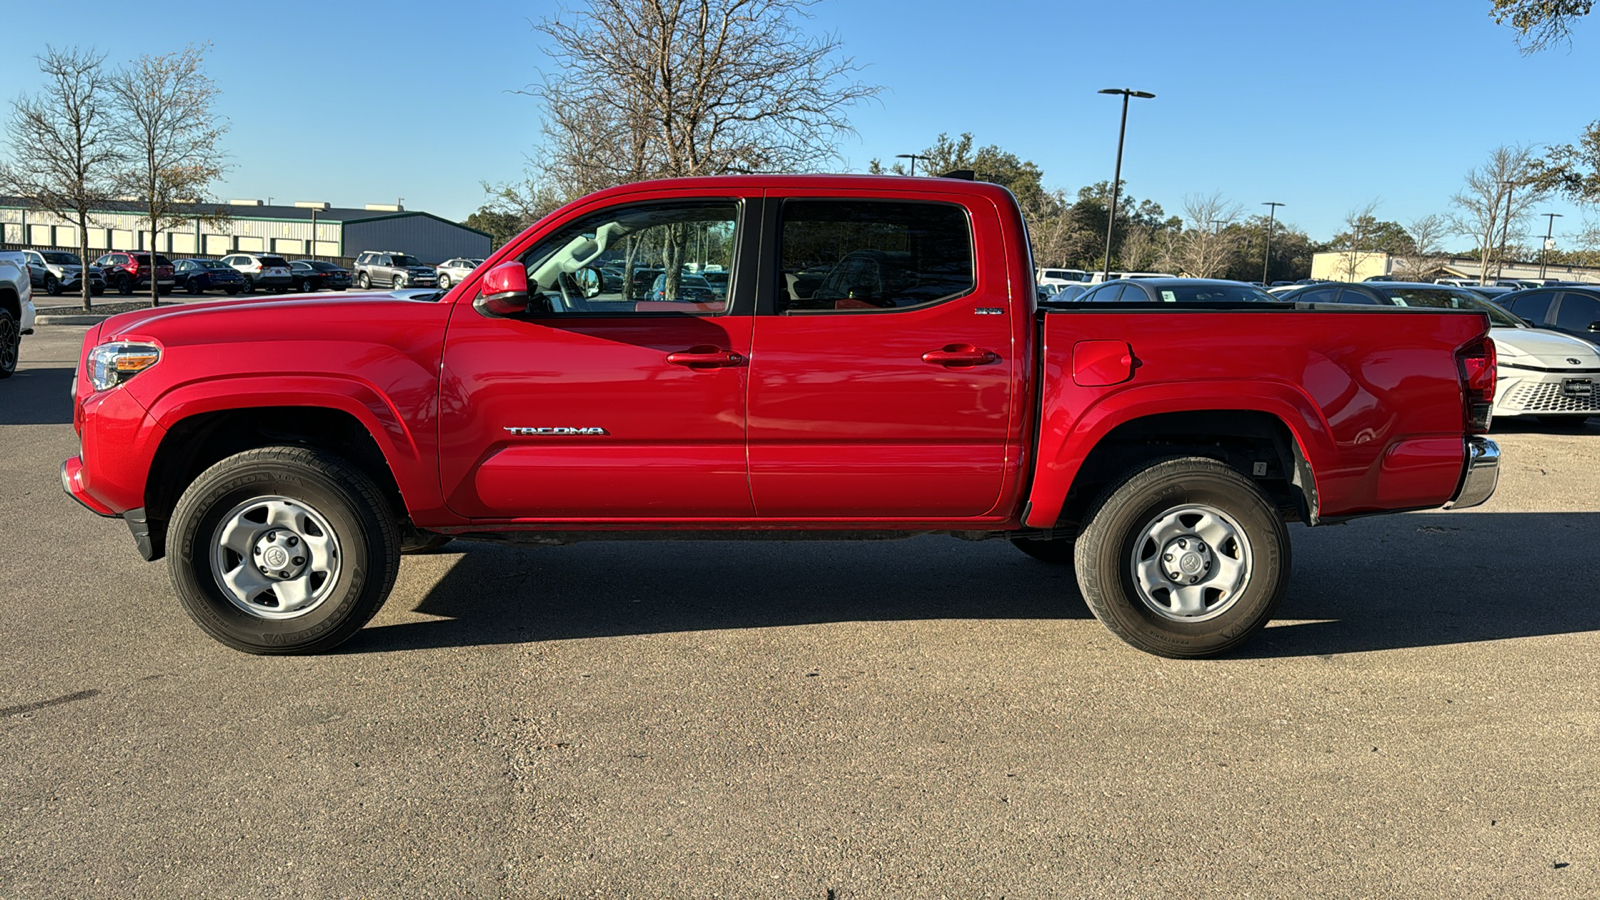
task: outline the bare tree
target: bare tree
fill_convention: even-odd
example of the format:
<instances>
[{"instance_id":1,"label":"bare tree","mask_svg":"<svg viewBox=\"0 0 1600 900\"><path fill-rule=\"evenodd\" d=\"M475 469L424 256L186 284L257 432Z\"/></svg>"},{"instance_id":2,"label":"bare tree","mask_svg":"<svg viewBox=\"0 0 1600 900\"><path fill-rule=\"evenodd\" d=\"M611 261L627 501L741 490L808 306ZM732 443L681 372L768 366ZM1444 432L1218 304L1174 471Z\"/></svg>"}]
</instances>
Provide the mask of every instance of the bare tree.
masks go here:
<instances>
[{"instance_id":1,"label":"bare tree","mask_svg":"<svg viewBox=\"0 0 1600 900\"><path fill-rule=\"evenodd\" d=\"M1343 220L1344 229L1341 233L1347 245L1339 249L1341 256L1336 265L1335 271L1343 281L1354 281L1362 266L1374 253L1370 246L1372 235L1372 225L1376 222L1375 213L1380 204L1379 200L1373 199L1362 206L1350 209Z\"/></svg>"},{"instance_id":2,"label":"bare tree","mask_svg":"<svg viewBox=\"0 0 1600 900\"><path fill-rule=\"evenodd\" d=\"M1224 200L1220 193L1208 195L1186 195L1183 202L1183 212L1186 227L1172 245L1171 258L1184 273L1193 277L1206 278L1215 277L1228 268L1231 258L1238 248L1237 236L1226 229L1242 215L1241 204Z\"/></svg>"},{"instance_id":3,"label":"bare tree","mask_svg":"<svg viewBox=\"0 0 1600 900\"><path fill-rule=\"evenodd\" d=\"M1491 0L1491 15L1499 25L1508 23L1519 32L1518 43L1525 54L1542 50L1552 45L1569 42L1571 30L1577 19L1589 14L1594 6L1593 0Z\"/></svg>"},{"instance_id":4,"label":"bare tree","mask_svg":"<svg viewBox=\"0 0 1600 900\"><path fill-rule=\"evenodd\" d=\"M112 194L114 171L120 157L110 135L111 119L107 93L107 77L102 68L105 55L77 49L59 50L49 46L37 60L47 82L42 94L14 100L8 135L13 159L0 169L0 192L19 196L34 207L76 224L80 261L85 265L79 293L84 310L92 306L88 269L88 232L93 213Z\"/></svg>"},{"instance_id":5,"label":"bare tree","mask_svg":"<svg viewBox=\"0 0 1600 900\"><path fill-rule=\"evenodd\" d=\"M1407 230L1414 247L1413 253L1402 260L1398 268L1400 274L1408 280L1417 281L1425 280L1438 271L1447 259L1447 254L1443 247L1443 240L1450 232L1450 224L1444 217L1434 214L1429 214L1413 220Z\"/></svg>"},{"instance_id":6,"label":"bare tree","mask_svg":"<svg viewBox=\"0 0 1600 900\"><path fill-rule=\"evenodd\" d=\"M1549 190L1550 174L1527 146L1502 146L1493 149L1486 163L1466 173L1466 187L1451 199L1457 210L1450 218L1451 227L1458 233L1476 239L1480 256L1480 280L1489 280L1491 265L1500 268L1503 249L1512 238L1522 236L1519 225L1535 205L1544 199Z\"/></svg>"},{"instance_id":7,"label":"bare tree","mask_svg":"<svg viewBox=\"0 0 1600 900\"><path fill-rule=\"evenodd\" d=\"M559 185L575 193L640 178L709 175L732 172L805 170L837 157L837 139L852 132L845 111L856 102L875 96L881 89L853 79L859 69L851 58L839 55L843 44L835 35L808 36L800 26L817 0L589 0L580 8L543 21L536 27L554 43L548 52L557 70L528 91L544 100L550 168Z\"/></svg>"},{"instance_id":8,"label":"bare tree","mask_svg":"<svg viewBox=\"0 0 1600 900\"><path fill-rule=\"evenodd\" d=\"M219 145L229 126L211 108L220 92L203 70L205 46L190 45L181 51L158 56L143 56L111 78L110 89L120 116L116 139L127 159L119 177L123 190L138 197L143 208L142 221L147 224L153 265L160 231L194 219L193 212L183 212L183 207L206 202L209 186L223 174L225 154ZM152 306L159 304L159 293L153 272L150 285ZM220 210L203 218L217 218L223 215Z\"/></svg>"}]
</instances>

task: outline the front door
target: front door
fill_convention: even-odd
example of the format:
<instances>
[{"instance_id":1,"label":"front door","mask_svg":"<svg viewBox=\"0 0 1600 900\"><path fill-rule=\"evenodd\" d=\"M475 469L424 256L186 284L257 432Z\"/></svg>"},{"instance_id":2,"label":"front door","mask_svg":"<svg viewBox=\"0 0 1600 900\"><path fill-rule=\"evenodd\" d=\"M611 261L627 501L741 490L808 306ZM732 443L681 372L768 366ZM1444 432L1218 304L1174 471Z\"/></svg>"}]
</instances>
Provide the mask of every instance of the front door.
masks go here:
<instances>
[{"instance_id":1,"label":"front door","mask_svg":"<svg viewBox=\"0 0 1600 900\"><path fill-rule=\"evenodd\" d=\"M736 199L664 199L576 213L521 253L533 299L528 316L497 318L478 312L465 296L453 311L445 345L440 398L441 479L450 508L478 520L607 520L746 517L753 514L745 456L745 397L749 368L751 321L749 309L725 299L709 300L682 287L697 270L729 271L738 285L749 277L733 265L740 254L744 202ZM658 301L629 297L625 279L602 277L601 270L666 272Z\"/></svg>"},{"instance_id":2,"label":"front door","mask_svg":"<svg viewBox=\"0 0 1600 900\"><path fill-rule=\"evenodd\" d=\"M750 399L750 458L752 491L758 516L782 518L972 518L991 513L998 501L1008 466L1008 437L1017 430L1012 306L1003 265L981 272L975 260L1005 258L993 210L977 211L951 202L793 196L768 200L777 247L764 257L763 309L756 319Z\"/></svg>"}]
</instances>

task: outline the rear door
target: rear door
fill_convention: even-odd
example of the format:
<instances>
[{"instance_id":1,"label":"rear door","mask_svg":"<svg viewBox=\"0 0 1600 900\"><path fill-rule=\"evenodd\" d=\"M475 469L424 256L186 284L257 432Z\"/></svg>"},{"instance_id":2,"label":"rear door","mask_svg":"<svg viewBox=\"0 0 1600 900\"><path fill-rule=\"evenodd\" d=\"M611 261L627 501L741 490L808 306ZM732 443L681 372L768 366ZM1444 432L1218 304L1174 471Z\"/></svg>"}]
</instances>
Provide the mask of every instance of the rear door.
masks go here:
<instances>
[{"instance_id":1,"label":"rear door","mask_svg":"<svg viewBox=\"0 0 1600 900\"><path fill-rule=\"evenodd\" d=\"M1562 291L1554 315L1553 328L1592 342L1600 341L1600 299L1590 294L1570 291Z\"/></svg>"},{"instance_id":2,"label":"rear door","mask_svg":"<svg viewBox=\"0 0 1600 900\"><path fill-rule=\"evenodd\" d=\"M977 261L1006 259L997 209L985 198L931 193L923 197L830 194L797 190L767 197L769 242L763 253L762 295L752 348L749 436L750 478L757 514L769 518L963 518L984 516L995 508L1006 477L1016 374L1012 303L1004 263L981 268Z\"/></svg>"}]
</instances>

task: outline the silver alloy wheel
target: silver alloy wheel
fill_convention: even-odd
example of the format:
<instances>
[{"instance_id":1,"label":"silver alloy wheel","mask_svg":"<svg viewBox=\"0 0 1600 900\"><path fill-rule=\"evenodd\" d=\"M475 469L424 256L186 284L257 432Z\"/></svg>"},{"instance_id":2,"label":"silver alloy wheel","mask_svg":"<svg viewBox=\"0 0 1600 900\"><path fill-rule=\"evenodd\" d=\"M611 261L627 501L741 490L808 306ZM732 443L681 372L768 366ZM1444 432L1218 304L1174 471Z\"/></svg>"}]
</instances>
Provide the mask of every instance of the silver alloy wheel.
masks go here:
<instances>
[{"instance_id":1,"label":"silver alloy wheel","mask_svg":"<svg viewBox=\"0 0 1600 900\"><path fill-rule=\"evenodd\" d=\"M20 337L20 327L7 311L0 315L0 373L8 374L15 370L19 359Z\"/></svg>"},{"instance_id":2,"label":"silver alloy wheel","mask_svg":"<svg viewBox=\"0 0 1600 900\"><path fill-rule=\"evenodd\" d=\"M302 280L301 289L303 293L310 293L314 292L315 288L311 279Z\"/></svg>"},{"instance_id":3,"label":"silver alloy wheel","mask_svg":"<svg viewBox=\"0 0 1600 900\"><path fill-rule=\"evenodd\" d=\"M448 274L439 275L438 284L441 289L448 290L452 284L452 280Z\"/></svg>"},{"instance_id":4,"label":"silver alloy wheel","mask_svg":"<svg viewBox=\"0 0 1600 900\"><path fill-rule=\"evenodd\" d=\"M342 558L338 536L321 513L303 502L280 496L261 496L240 503L222 517L213 534L211 560L213 576L224 596L241 611L259 618L275 620L293 619L313 611L332 594L340 572Z\"/></svg>"},{"instance_id":5,"label":"silver alloy wheel","mask_svg":"<svg viewBox=\"0 0 1600 900\"><path fill-rule=\"evenodd\" d=\"M401 289L405 287L405 280L404 276L398 274L394 276L392 289L397 290Z\"/></svg>"},{"instance_id":6,"label":"silver alloy wheel","mask_svg":"<svg viewBox=\"0 0 1600 900\"><path fill-rule=\"evenodd\" d=\"M1135 540L1129 562L1134 584L1141 600L1153 613L1178 622L1202 622L1225 613L1248 588L1253 568L1251 547L1244 529L1233 518L1217 508L1203 504L1188 504L1164 511L1150 521Z\"/></svg>"}]
</instances>

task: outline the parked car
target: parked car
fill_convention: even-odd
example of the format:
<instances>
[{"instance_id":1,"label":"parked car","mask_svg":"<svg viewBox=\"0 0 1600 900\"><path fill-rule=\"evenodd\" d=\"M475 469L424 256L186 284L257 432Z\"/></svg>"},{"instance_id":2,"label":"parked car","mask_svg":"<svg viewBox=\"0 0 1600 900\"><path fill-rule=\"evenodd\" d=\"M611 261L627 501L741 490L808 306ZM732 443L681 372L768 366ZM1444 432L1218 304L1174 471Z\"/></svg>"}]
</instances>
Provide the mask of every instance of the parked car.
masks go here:
<instances>
[{"instance_id":1,"label":"parked car","mask_svg":"<svg viewBox=\"0 0 1600 900\"><path fill-rule=\"evenodd\" d=\"M435 267L438 288L448 289L454 284L459 282L474 269L483 263L484 259L477 259L458 257L444 262Z\"/></svg>"},{"instance_id":2,"label":"parked car","mask_svg":"<svg viewBox=\"0 0 1600 900\"><path fill-rule=\"evenodd\" d=\"M140 290L148 289L152 275L151 253L114 251L101 256L92 265L101 269L107 285L125 296ZM157 253L154 258L154 275L158 292L162 294L170 293L175 287L174 269L169 259Z\"/></svg>"},{"instance_id":3,"label":"parked car","mask_svg":"<svg viewBox=\"0 0 1600 900\"><path fill-rule=\"evenodd\" d=\"M244 276L227 264L219 260L202 258L178 259L174 263L175 287L197 295L212 289L222 290L230 296L238 295L245 287Z\"/></svg>"},{"instance_id":4,"label":"parked car","mask_svg":"<svg viewBox=\"0 0 1600 900\"><path fill-rule=\"evenodd\" d=\"M1466 289L1492 300L1498 300L1505 296L1516 292L1519 288L1500 285L1478 285Z\"/></svg>"},{"instance_id":5,"label":"parked car","mask_svg":"<svg viewBox=\"0 0 1600 900\"><path fill-rule=\"evenodd\" d=\"M1600 351L1592 344L1561 332L1530 327L1522 316L1522 293L1513 304L1517 315L1475 294L1477 288L1460 288L1448 285L1400 283L1334 284L1311 286L1290 296L1296 302L1409 307L1419 309L1456 309L1482 312L1488 316L1498 361L1493 413L1494 417L1531 416L1550 424L1581 424L1589 417L1600 414L1600 395L1595 392L1600 378Z\"/></svg>"},{"instance_id":6,"label":"parked car","mask_svg":"<svg viewBox=\"0 0 1600 900\"><path fill-rule=\"evenodd\" d=\"M718 299L726 299L729 287L730 273L724 270L703 270L696 273L705 280L716 295Z\"/></svg>"},{"instance_id":7,"label":"parked car","mask_svg":"<svg viewBox=\"0 0 1600 900\"><path fill-rule=\"evenodd\" d=\"M1108 303L1215 304L1277 302L1281 299L1246 283L1222 280L1161 277L1104 282L1073 298L1073 303Z\"/></svg>"},{"instance_id":8,"label":"parked car","mask_svg":"<svg viewBox=\"0 0 1600 900\"><path fill-rule=\"evenodd\" d=\"M1500 300L1500 305L1534 326L1558 331L1600 346L1600 287L1567 284L1556 289L1544 288L1521 291Z\"/></svg>"},{"instance_id":9,"label":"parked car","mask_svg":"<svg viewBox=\"0 0 1600 900\"><path fill-rule=\"evenodd\" d=\"M1290 589L1290 520L1314 525L1390 511L1482 504L1497 484L1499 450L1484 435L1496 371L1486 316L1454 309L1298 309L1279 303L1088 305L1034 311L1026 224L1013 196L999 185L946 179L777 175L679 179L618 186L552 213L502 247L479 274L481 292L326 299L312 328L302 304L199 304L125 313L87 331L72 403L80 450L62 464L63 489L96 513L124 518L144 559L169 557L174 593L200 630L239 651L267 654L326 652L361 630L395 586L401 551L450 534L508 543L715 536L874 538L924 533L1009 541L1032 558L1073 565L1079 597L1114 634L1146 652L1193 659L1230 651L1264 628ZM697 251L774 263L740 268L726 304L611 304L599 318L579 274L613 240L665 248L675 235L711 231L727 237ZM785 276L829 266L816 295L791 293ZM740 215L741 206L761 199L783 215ZM1359 557L1344 569L1351 591L1362 591Z\"/></svg>"},{"instance_id":10,"label":"parked car","mask_svg":"<svg viewBox=\"0 0 1600 900\"><path fill-rule=\"evenodd\" d=\"M432 268L424 265L415 257L405 253L393 251L364 251L358 257L354 266L353 275L357 289L366 290L375 286L393 289L410 288L430 288L438 286L438 277Z\"/></svg>"},{"instance_id":11,"label":"parked car","mask_svg":"<svg viewBox=\"0 0 1600 900\"><path fill-rule=\"evenodd\" d=\"M720 299L706 279L700 276L687 273L680 274L678 287L674 296L668 296L669 287L666 273L660 273L653 281L648 299L656 301L678 301L706 303Z\"/></svg>"},{"instance_id":12,"label":"parked car","mask_svg":"<svg viewBox=\"0 0 1600 900\"><path fill-rule=\"evenodd\" d=\"M32 286L36 288L43 288L46 294L56 296L66 293L81 293L84 267L79 256L71 252L55 250L24 250ZM91 294L98 295L104 291L105 284L102 272L97 266L88 267Z\"/></svg>"},{"instance_id":13,"label":"parked car","mask_svg":"<svg viewBox=\"0 0 1600 900\"><path fill-rule=\"evenodd\" d=\"M250 293L259 288L279 293L287 292L292 286L292 274L288 261L280 255L253 253L235 253L223 257L221 261L235 269L244 277L244 292Z\"/></svg>"},{"instance_id":14,"label":"parked car","mask_svg":"<svg viewBox=\"0 0 1600 900\"><path fill-rule=\"evenodd\" d=\"M21 251L0 251L0 378L9 378L14 372L19 362L21 337L32 333L35 322L35 310L32 298L32 284L27 260Z\"/></svg>"},{"instance_id":15,"label":"parked car","mask_svg":"<svg viewBox=\"0 0 1600 900\"><path fill-rule=\"evenodd\" d=\"M348 270L328 261L320 260L297 260L289 263L294 286L302 293L310 293L323 289L343 291L350 287L351 281Z\"/></svg>"}]
</instances>

